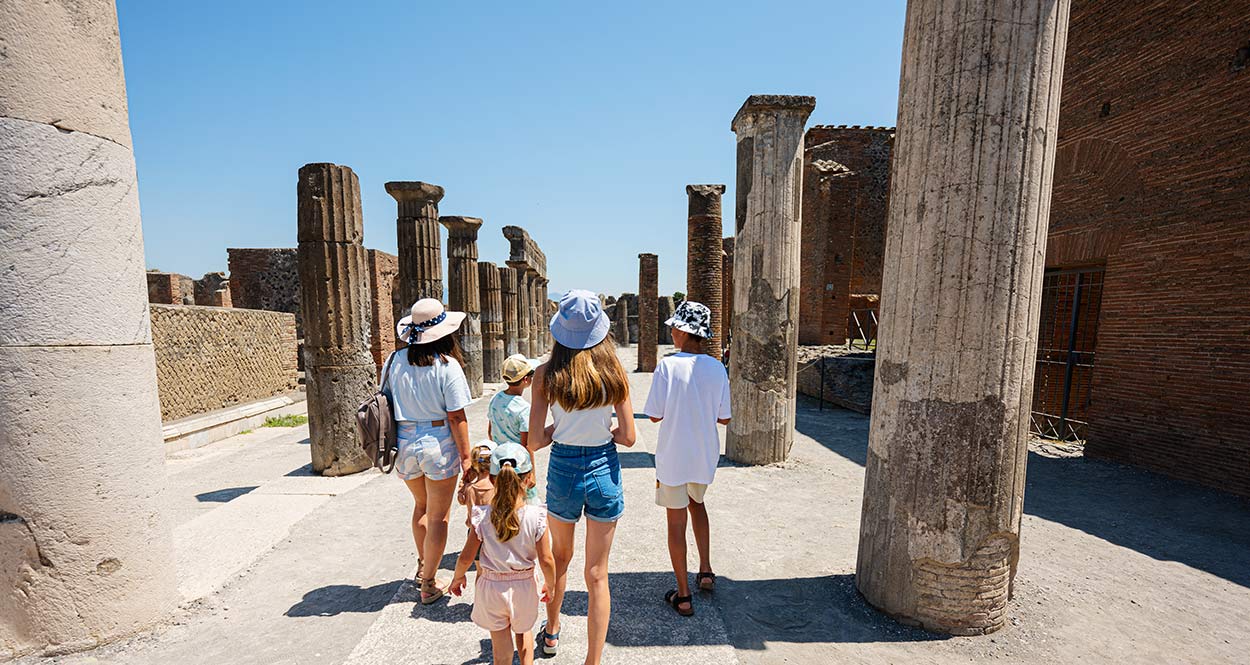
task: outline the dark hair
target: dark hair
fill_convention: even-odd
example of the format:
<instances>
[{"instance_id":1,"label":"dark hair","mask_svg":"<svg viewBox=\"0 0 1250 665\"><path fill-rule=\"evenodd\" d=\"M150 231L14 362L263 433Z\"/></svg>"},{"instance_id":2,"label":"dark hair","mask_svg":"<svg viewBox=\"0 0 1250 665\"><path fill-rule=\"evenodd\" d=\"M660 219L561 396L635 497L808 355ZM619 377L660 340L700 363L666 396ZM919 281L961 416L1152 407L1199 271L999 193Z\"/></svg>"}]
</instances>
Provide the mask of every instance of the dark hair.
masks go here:
<instances>
[{"instance_id":1,"label":"dark hair","mask_svg":"<svg viewBox=\"0 0 1250 665\"><path fill-rule=\"evenodd\" d=\"M465 364L457 339L457 334L453 333L428 343L408 344L407 355L409 364L417 366L432 366L436 359L445 362L448 357L454 358L463 368Z\"/></svg>"}]
</instances>

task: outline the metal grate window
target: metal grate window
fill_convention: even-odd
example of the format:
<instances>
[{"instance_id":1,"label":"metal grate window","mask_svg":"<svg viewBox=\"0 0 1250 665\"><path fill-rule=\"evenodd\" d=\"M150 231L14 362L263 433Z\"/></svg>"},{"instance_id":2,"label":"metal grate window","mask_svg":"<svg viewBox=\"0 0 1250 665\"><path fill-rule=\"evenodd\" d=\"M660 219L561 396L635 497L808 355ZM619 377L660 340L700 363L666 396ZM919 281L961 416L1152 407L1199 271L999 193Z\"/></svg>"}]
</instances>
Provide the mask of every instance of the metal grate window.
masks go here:
<instances>
[{"instance_id":1,"label":"metal grate window","mask_svg":"<svg viewBox=\"0 0 1250 665\"><path fill-rule=\"evenodd\" d=\"M1068 441L1085 439L1088 419L1103 281L1103 269L1048 270L1044 276L1036 369L1033 388L1032 431L1045 438Z\"/></svg>"}]
</instances>

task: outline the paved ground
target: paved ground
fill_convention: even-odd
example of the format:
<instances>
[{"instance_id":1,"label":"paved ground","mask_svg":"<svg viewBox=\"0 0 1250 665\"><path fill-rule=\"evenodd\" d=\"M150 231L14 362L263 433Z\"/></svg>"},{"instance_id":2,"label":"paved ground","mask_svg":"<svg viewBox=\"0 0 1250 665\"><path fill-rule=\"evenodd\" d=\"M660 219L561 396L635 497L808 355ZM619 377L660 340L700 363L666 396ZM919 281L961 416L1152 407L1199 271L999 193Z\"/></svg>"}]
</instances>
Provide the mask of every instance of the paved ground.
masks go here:
<instances>
[{"instance_id":1,"label":"paved ground","mask_svg":"<svg viewBox=\"0 0 1250 665\"><path fill-rule=\"evenodd\" d=\"M1007 628L990 637L948 639L899 626L867 607L854 591L853 576L868 419L846 410L820 410L805 401L799 410L793 458L784 465L749 469L725 463L708 497L720 586L714 597L697 597L695 618L678 618L660 600L673 583L666 566L662 510L652 504L655 425L639 419L640 444L622 455L627 503L611 561L614 608L607 661L621 663L950 663L1000 659L1039 663L1244 663L1250 650L1250 503L1125 467L1083 459L1030 454L1020 566ZM407 579L416 561L407 526L410 498L396 479L373 474L346 481L308 476L305 428L260 430L170 459L170 504L184 537L180 557L186 564L201 560L220 571L196 582L208 594L188 604L175 620L152 635L71 657L30 662L87 663L489 663L488 636L470 623L466 599L421 608ZM586 598L577 560L571 570L563 650L555 662L580 663ZM484 436L484 400L469 408L473 437ZM633 374L636 403L644 399L650 376ZM254 553L249 564L230 572L233 552ZM464 534L454 528L447 570ZM632 349L620 353L628 369L634 366ZM216 525L215 541L205 542L205 533Z\"/></svg>"}]
</instances>

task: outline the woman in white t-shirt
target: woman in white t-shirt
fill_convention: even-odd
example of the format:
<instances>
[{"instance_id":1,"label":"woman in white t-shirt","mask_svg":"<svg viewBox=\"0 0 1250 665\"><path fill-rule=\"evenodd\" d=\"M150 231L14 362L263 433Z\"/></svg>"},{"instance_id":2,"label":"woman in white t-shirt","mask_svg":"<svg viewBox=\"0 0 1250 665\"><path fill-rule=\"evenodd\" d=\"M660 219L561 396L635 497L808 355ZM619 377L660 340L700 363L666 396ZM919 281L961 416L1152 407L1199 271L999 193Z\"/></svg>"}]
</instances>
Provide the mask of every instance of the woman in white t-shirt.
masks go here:
<instances>
[{"instance_id":1,"label":"woman in white t-shirt","mask_svg":"<svg viewBox=\"0 0 1250 665\"><path fill-rule=\"evenodd\" d=\"M390 400L397 425L399 452L396 464L397 475L405 482L415 501L412 519L412 531L418 554L417 580L420 586L422 604L431 604L443 596L447 590L436 582L435 575L446 546L449 517L458 476L469 467L470 446L467 420L464 411L471 398L455 333L466 316L463 312L446 311L439 300L427 298L413 304L410 315L399 320L396 333L408 347L393 353L387 362L382 388Z\"/></svg>"}]
</instances>

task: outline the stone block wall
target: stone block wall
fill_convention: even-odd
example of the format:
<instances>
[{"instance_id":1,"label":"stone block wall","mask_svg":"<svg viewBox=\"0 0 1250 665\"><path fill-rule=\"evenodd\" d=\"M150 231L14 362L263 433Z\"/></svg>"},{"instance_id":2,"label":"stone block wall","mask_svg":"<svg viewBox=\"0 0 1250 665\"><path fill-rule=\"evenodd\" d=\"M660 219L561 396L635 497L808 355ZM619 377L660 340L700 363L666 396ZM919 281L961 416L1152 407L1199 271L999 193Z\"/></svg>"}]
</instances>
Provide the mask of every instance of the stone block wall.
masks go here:
<instances>
[{"instance_id":1,"label":"stone block wall","mask_svg":"<svg viewBox=\"0 0 1250 665\"><path fill-rule=\"evenodd\" d=\"M293 314L226 308L152 304L150 308L162 419L168 421L290 392L297 388L295 320Z\"/></svg>"},{"instance_id":2,"label":"stone block wall","mask_svg":"<svg viewBox=\"0 0 1250 665\"><path fill-rule=\"evenodd\" d=\"M825 402L865 414L870 413L875 372L875 354L862 352L848 353L844 349L831 347L802 347L800 351L800 357L797 375L797 389L799 393L818 399L823 398ZM821 387L822 379L824 384L823 393Z\"/></svg>"},{"instance_id":3,"label":"stone block wall","mask_svg":"<svg viewBox=\"0 0 1250 665\"><path fill-rule=\"evenodd\" d=\"M371 353L379 370L389 355L396 347L396 339L395 330L397 321L393 317L397 304L392 301L397 296L398 258L394 255L375 249L367 249L367 258L369 274L371 321ZM412 303L408 303L405 307L410 307Z\"/></svg>"},{"instance_id":4,"label":"stone block wall","mask_svg":"<svg viewBox=\"0 0 1250 665\"><path fill-rule=\"evenodd\" d=\"M296 325L298 337L303 338L302 318L299 312L300 292L295 248L227 248L231 295L233 307L292 313L296 315Z\"/></svg>"}]
</instances>

